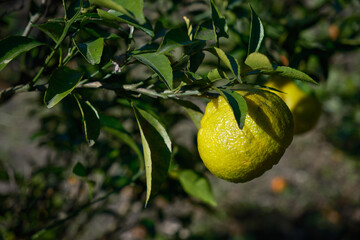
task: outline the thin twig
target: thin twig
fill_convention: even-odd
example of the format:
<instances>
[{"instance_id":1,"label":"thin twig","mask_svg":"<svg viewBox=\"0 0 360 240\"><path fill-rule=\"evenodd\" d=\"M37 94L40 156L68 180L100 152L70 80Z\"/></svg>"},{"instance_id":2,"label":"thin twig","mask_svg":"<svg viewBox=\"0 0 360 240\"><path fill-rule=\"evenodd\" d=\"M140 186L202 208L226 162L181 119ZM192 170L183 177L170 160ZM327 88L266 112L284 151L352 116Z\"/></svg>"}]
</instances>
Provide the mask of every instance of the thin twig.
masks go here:
<instances>
[{"instance_id":1,"label":"thin twig","mask_svg":"<svg viewBox=\"0 0 360 240\"><path fill-rule=\"evenodd\" d=\"M23 32L22 36L28 36L32 28L33 24L37 22L41 17L44 13L46 9L47 0L42 0L41 3L40 8L39 6L39 11L30 17L30 19L26 26L24 31Z\"/></svg>"}]
</instances>

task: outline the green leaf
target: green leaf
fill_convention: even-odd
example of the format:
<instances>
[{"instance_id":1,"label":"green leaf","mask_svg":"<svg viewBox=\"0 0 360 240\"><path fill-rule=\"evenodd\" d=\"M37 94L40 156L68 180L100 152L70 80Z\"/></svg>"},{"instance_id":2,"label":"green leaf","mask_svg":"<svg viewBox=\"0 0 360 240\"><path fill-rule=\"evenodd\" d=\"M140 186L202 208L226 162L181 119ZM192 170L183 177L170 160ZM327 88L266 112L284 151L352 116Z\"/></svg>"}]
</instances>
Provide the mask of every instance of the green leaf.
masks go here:
<instances>
[{"instance_id":1,"label":"green leaf","mask_svg":"<svg viewBox=\"0 0 360 240\"><path fill-rule=\"evenodd\" d=\"M85 177L87 176L87 172L85 167L81 162L77 162L77 163L74 167L72 171L74 174L80 177Z\"/></svg>"},{"instance_id":2,"label":"green leaf","mask_svg":"<svg viewBox=\"0 0 360 240\"><path fill-rule=\"evenodd\" d=\"M120 12L112 10L110 10L107 12L103 10L99 9L97 9L97 12L100 17L108 21L114 21L126 23L137 28L141 30L152 37L154 37L154 32L152 28L151 23L148 21L147 21L143 24L141 24L135 20L125 15Z\"/></svg>"},{"instance_id":3,"label":"green leaf","mask_svg":"<svg viewBox=\"0 0 360 240\"><path fill-rule=\"evenodd\" d=\"M195 37L194 39L207 41L210 40L214 39L216 37L214 29L213 22L210 20L201 24L198 28L196 32Z\"/></svg>"},{"instance_id":4,"label":"green leaf","mask_svg":"<svg viewBox=\"0 0 360 240\"><path fill-rule=\"evenodd\" d=\"M17 36L11 36L4 39L0 40L0 72L4 67L5 69L6 65L16 57L21 54L21 53L26 52L34 48L45 44L32 39L27 37Z\"/></svg>"},{"instance_id":5,"label":"green leaf","mask_svg":"<svg viewBox=\"0 0 360 240\"><path fill-rule=\"evenodd\" d=\"M77 85L80 81L83 75L80 71L73 70L67 67L63 67L54 71L50 77L48 89L46 90L44 98L44 102L48 108L52 108L54 106L70 93Z\"/></svg>"},{"instance_id":6,"label":"green leaf","mask_svg":"<svg viewBox=\"0 0 360 240\"><path fill-rule=\"evenodd\" d=\"M211 12L212 19L214 28L214 32L218 40L221 36L222 37L228 38L228 27L225 18L223 17L218 9L215 4L213 0L210 0Z\"/></svg>"},{"instance_id":7,"label":"green leaf","mask_svg":"<svg viewBox=\"0 0 360 240\"><path fill-rule=\"evenodd\" d=\"M248 51L248 55L249 54L253 52L257 52L259 49L261 45L261 43L264 37L264 29L262 23L260 19L257 15L255 11L253 9L250 4L249 4L251 11L251 16L250 35Z\"/></svg>"},{"instance_id":8,"label":"green leaf","mask_svg":"<svg viewBox=\"0 0 360 240\"><path fill-rule=\"evenodd\" d=\"M237 60L238 59L236 59L230 55L224 52L222 49L214 47L213 49L215 50L215 55L217 55L225 65L227 67L228 67L238 80L241 84L241 75L240 66Z\"/></svg>"},{"instance_id":9,"label":"green leaf","mask_svg":"<svg viewBox=\"0 0 360 240\"><path fill-rule=\"evenodd\" d=\"M295 79L310 82L317 85L318 83L314 80L308 75L307 74L295 69L289 67L283 66L278 66L275 70L277 75L281 75L279 76Z\"/></svg>"},{"instance_id":10,"label":"green leaf","mask_svg":"<svg viewBox=\"0 0 360 240\"><path fill-rule=\"evenodd\" d=\"M93 65L98 64L100 63L104 45L104 39L102 38L98 38L98 39L85 43L76 43L76 45L78 49L80 52L89 63Z\"/></svg>"},{"instance_id":11,"label":"green leaf","mask_svg":"<svg viewBox=\"0 0 360 240\"><path fill-rule=\"evenodd\" d=\"M144 24L145 22L145 18L143 14L143 0L130 0L132 1L126 0L112 0L115 2L120 5L121 5L126 9L128 10L133 14L140 24ZM115 8L114 10L116 10Z\"/></svg>"},{"instance_id":12,"label":"green leaf","mask_svg":"<svg viewBox=\"0 0 360 240\"><path fill-rule=\"evenodd\" d=\"M200 176L192 170L183 170L178 173L179 177L179 180L185 192L211 206L217 206L217 203L212 193L211 186L208 180L204 176Z\"/></svg>"},{"instance_id":13,"label":"green leaf","mask_svg":"<svg viewBox=\"0 0 360 240\"><path fill-rule=\"evenodd\" d=\"M254 52L250 54L246 57L245 64L247 65L254 70L261 69L269 69L273 70L273 66L267 56L264 55L260 53Z\"/></svg>"},{"instance_id":14,"label":"green leaf","mask_svg":"<svg viewBox=\"0 0 360 240\"><path fill-rule=\"evenodd\" d=\"M282 76L282 77L295 79L310 82L316 84L318 83L311 78L311 77L304 73L298 70L289 67L283 66L278 66L271 64L271 63L267 56L264 55L260 53L255 52L250 54L249 54L245 61L245 64L249 66L251 69L256 70L261 70L261 72L268 74L273 74Z\"/></svg>"},{"instance_id":15,"label":"green leaf","mask_svg":"<svg viewBox=\"0 0 360 240\"><path fill-rule=\"evenodd\" d=\"M173 29L166 33L166 34L157 52L160 54L161 53L165 53L169 52L178 47L189 45L194 43L196 43L190 40L188 35L180 29Z\"/></svg>"},{"instance_id":16,"label":"green leaf","mask_svg":"<svg viewBox=\"0 0 360 240\"><path fill-rule=\"evenodd\" d=\"M94 4L117 11L125 15L126 16L135 20L135 18L139 21L140 25L145 23L145 19L143 13L143 0L130 0L132 1L126 0L90 0L91 3Z\"/></svg>"},{"instance_id":17,"label":"green leaf","mask_svg":"<svg viewBox=\"0 0 360 240\"><path fill-rule=\"evenodd\" d=\"M122 37L120 36L115 34L108 31L108 30L101 28L97 25L93 24L88 24L88 26L84 26L83 29L85 31L92 36L98 38L103 38L108 40L109 39L119 39ZM117 27L116 25L115 28Z\"/></svg>"},{"instance_id":18,"label":"green leaf","mask_svg":"<svg viewBox=\"0 0 360 240\"><path fill-rule=\"evenodd\" d=\"M228 78L225 72L222 71L217 68L216 68L212 70L207 74L207 77L210 82L214 82L222 79L226 79Z\"/></svg>"},{"instance_id":19,"label":"green leaf","mask_svg":"<svg viewBox=\"0 0 360 240\"><path fill-rule=\"evenodd\" d=\"M85 102L79 99L78 99L75 94L74 96L77 102L81 113L84 131L86 139L89 145L91 146L94 144L100 133L100 121L98 113L96 109L92 106L90 102L86 101Z\"/></svg>"},{"instance_id":20,"label":"green leaf","mask_svg":"<svg viewBox=\"0 0 360 240\"><path fill-rule=\"evenodd\" d=\"M240 129L243 129L245 122L247 111L248 110L246 102L244 98L238 93L231 90L220 90L220 91L217 89L220 95L224 97L225 99L229 104L233 112L235 118Z\"/></svg>"},{"instance_id":21,"label":"green leaf","mask_svg":"<svg viewBox=\"0 0 360 240\"><path fill-rule=\"evenodd\" d=\"M173 89L173 75L170 61L169 60L166 56L162 54L152 53L144 53L146 54L141 54L133 56L136 58L136 59L146 65L154 71L166 85L169 89Z\"/></svg>"},{"instance_id":22,"label":"green leaf","mask_svg":"<svg viewBox=\"0 0 360 240\"><path fill-rule=\"evenodd\" d=\"M199 107L191 102L189 101L181 100L177 99L173 99L176 103L183 107L184 109L192 120L197 128L198 129L200 129L200 124L202 117L203 119L203 114Z\"/></svg>"},{"instance_id":23,"label":"green leaf","mask_svg":"<svg viewBox=\"0 0 360 240\"><path fill-rule=\"evenodd\" d=\"M198 52L198 53L191 55L189 59L188 66L188 70L191 72L195 73L198 69L199 67L202 63L205 57L205 54L202 52Z\"/></svg>"},{"instance_id":24,"label":"green leaf","mask_svg":"<svg viewBox=\"0 0 360 240\"><path fill-rule=\"evenodd\" d=\"M56 43L57 43L61 36L63 32L64 27L64 23L53 21L48 21L48 22L38 25L33 25L38 28L47 35Z\"/></svg>"},{"instance_id":25,"label":"green leaf","mask_svg":"<svg viewBox=\"0 0 360 240\"><path fill-rule=\"evenodd\" d=\"M146 197L146 201L145 205L147 205L148 201L158 192L162 184L167 176L170 163L172 149L170 139L163 125L153 116L147 112L138 108L134 106L134 110L135 114L139 127L142 141L145 164L146 178L147 192Z\"/></svg>"},{"instance_id":26,"label":"green leaf","mask_svg":"<svg viewBox=\"0 0 360 240\"><path fill-rule=\"evenodd\" d=\"M112 134L120 139L132 149L137 155L140 160L142 164L144 161L142 153L140 149L136 143L130 135L124 128L120 122L117 119L103 115L100 116L100 121L102 128L103 129L111 134Z\"/></svg>"}]
</instances>

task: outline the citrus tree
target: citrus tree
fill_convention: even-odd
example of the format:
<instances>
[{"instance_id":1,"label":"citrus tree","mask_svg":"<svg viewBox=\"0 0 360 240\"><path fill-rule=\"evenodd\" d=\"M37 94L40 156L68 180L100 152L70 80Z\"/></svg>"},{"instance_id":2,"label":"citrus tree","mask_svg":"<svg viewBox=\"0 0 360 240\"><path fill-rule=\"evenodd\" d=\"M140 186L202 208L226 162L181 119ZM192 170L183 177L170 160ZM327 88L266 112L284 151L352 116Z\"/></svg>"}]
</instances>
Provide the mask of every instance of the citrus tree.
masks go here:
<instances>
[{"instance_id":1,"label":"citrus tree","mask_svg":"<svg viewBox=\"0 0 360 240\"><path fill-rule=\"evenodd\" d=\"M216 207L216 199L212 196L211 186L205 174L205 166L216 176L232 182L244 182L259 176L278 162L293 138L293 115L280 97L282 89L277 85L266 85L265 80L270 77L280 84L291 79L317 84L309 75L296 69L299 56L295 57L269 53L263 43L267 31L253 7L240 1L197 1L186 3L160 1L167 9L166 15L157 5L159 1L91 0L62 1L50 7L46 0L39 3L31 1L29 22L21 34L5 36L0 42L0 70L8 77L10 65L20 61L21 80L0 92L0 101L2 105L20 93L31 92L39 96L38 104L47 109L44 114L37 113L42 125L32 138L55 153L53 158L59 160L59 165L47 170L46 174L35 173L32 178L34 183L29 187L33 200L40 209L47 209L45 216L27 206L23 206L23 216L33 213L40 218L32 224L10 221L4 234L9 238L31 236L37 238L56 234L55 227L65 224L81 212L123 190L126 186L135 185L140 189L137 194L146 207L158 193L169 196L186 193L201 204ZM66 197L56 193L57 189L52 187L51 176L61 180L81 182L81 189L87 189L88 197L76 204L68 205ZM184 129L199 129L198 141L199 157L197 147L186 148L171 134L171 130L183 119L191 119L194 125L184 124L180 126ZM286 53L296 55L295 46L285 45ZM299 29L309 27L316 19L312 22L296 25ZM40 206L45 199L52 199L52 205ZM66 217L61 219L56 218L60 210L66 212ZM79 161L75 160L80 150L86 157ZM181 5L186 11L177 11ZM74 177L68 178L70 169ZM272 30L269 38L276 36ZM204 107L210 101L204 114ZM30 197L22 195L23 200Z\"/></svg>"}]
</instances>

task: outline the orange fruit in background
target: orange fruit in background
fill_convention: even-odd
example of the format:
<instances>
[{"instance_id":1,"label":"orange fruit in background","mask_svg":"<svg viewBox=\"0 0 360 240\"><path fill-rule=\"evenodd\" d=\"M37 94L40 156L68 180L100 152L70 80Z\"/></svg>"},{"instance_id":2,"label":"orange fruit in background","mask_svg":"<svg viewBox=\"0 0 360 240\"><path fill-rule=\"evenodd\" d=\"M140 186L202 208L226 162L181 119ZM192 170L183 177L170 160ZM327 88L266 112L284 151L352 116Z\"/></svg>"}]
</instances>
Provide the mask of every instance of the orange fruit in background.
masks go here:
<instances>
[{"instance_id":1,"label":"orange fruit in background","mask_svg":"<svg viewBox=\"0 0 360 240\"><path fill-rule=\"evenodd\" d=\"M267 83L266 82L266 86L274 88L283 92L284 93L274 91L277 95L281 97L285 103L286 103L293 115L294 121L294 134L301 134L307 132L315 127L320 117L322 107L320 102L315 96L307 94L302 90L290 79L277 76L275 77L271 77Z\"/></svg>"},{"instance_id":2,"label":"orange fruit in background","mask_svg":"<svg viewBox=\"0 0 360 240\"><path fill-rule=\"evenodd\" d=\"M340 30L338 26L334 24L333 24L329 26L328 31L330 39L334 41L337 40L340 34Z\"/></svg>"},{"instance_id":3,"label":"orange fruit in background","mask_svg":"<svg viewBox=\"0 0 360 240\"><path fill-rule=\"evenodd\" d=\"M274 177L271 181L271 190L275 193L280 193L284 191L288 184L287 180L283 177L279 176L278 177Z\"/></svg>"},{"instance_id":4,"label":"orange fruit in background","mask_svg":"<svg viewBox=\"0 0 360 240\"><path fill-rule=\"evenodd\" d=\"M198 133L198 148L200 156L205 165L211 173L218 177L231 182L244 182L249 181L261 175L278 162L293 139L293 120L291 112L284 102L275 94L268 91L251 89L244 91L236 91L241 94L247 103L248 109L243 129L239 128L231 108L227 101L221 96L213 100L208 103L203 117L201 121L201 127Z\"/></svg>"}]
</instances>

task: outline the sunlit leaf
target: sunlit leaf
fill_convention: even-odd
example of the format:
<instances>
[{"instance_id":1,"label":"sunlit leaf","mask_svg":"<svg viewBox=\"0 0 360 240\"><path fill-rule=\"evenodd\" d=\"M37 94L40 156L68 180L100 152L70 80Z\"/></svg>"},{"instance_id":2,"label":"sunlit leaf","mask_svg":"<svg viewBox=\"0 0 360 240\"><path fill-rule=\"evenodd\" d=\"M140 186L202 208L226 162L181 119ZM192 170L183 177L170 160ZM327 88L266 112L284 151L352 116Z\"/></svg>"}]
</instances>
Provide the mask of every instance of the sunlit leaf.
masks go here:
<instances>
[{"instance_id":1,"label":"sunlit leaf","mask_svg":"<svg viewBox=\"0 0 360 240\"><path fill-rule=\"evenodd\" d=\"M283 77L285 77L300 80L310 82L314 84L319 84L314 80L310 77L310 76L305 73L295 69L289 67L283 66L279 66L275 69L274 69L277 73L279 75Z\"/></svg>"},{"instance_id":2,"label":"sunlit leaf","mask_svg":"<svg viewBox=\"0 0 360 240\"><path fill-rule=\"evenodd\" d=\"M44 101L48 108L52 108L54 106L70 93L76 86L80 81L83 75L80 71L73 70L67 67L63 67L54 71L50 77L48 89L45 91Z\"/></svg>"},{"instance_id":3,"label":"sunlit leaf","mask_svg":"<svg viewBox=\"0 0 360 240\"><path fill-rule=\"evenodd\" d=\"M268 57L260 53L255 52L250 54L249 54L245 61L245 64L254 70L261 70L260 72L268 74L273 74L288 78L296 79L309 82L316 84L318 83L311 78L311 77L304 73L298 70L289 67L273 65L268 58Z\"/></svg>"},{"instance_id":4,"label":"sunlit leaf","mask_svg":"<svg viewBox=\"0 0 360 240\"><path fill-rule=\"evenodd\" d=\"M141 62L146 65L154 71L167 86L170 89L174 88L173 87L173 75L170 61L169 60L166 56L162 54L152 53L147 53L143 54L135 55L134 57Z\"/></svg>"},{"instance_id":5,"label":"sunlit leaf","mask_svg":"<svg viewBox=\"0 0 360 240\"><path fill-rule=\"evenodd\" d=\"M213 82L223 79L227 79L227 77L226 73L222 71L217 68L214 69L209 72L208 71L207 77L209 81Z\"/></svg>"},{"instance_id":6,"label":"sunlit leaf","mask_svg":"<svg viewBox=\"0 0 360 240\"><path fill-rule=\"evenodd\" d=\"M212 193L211 186L209 182L206 177L202 176L199 175L192 170L181 170L183 171L179 171L178 176L179 174L179 180L185 192L194 197L202 201L203 202L212 206L217 206L217 203Z\"/></svg>"},{"instance_id":7,"label":"sunlit leaf","mask_svg":"<svg viewBox=\"0 0 360 240\"><path fill-rule=\"evenodd\" d=\"M103 54L104 40L103 38L99 38L92 41L84 43L76 43L76 45L80 52L89 63L93 65L98 64L100 63L102 54Z\"/></svg>"},{"instance_id":8,"label":"sunlit leaf","mask_svg":"<svg viewBox=\"0 0 360 240\"><path fill-rule=\"evenodd\" d=\"M172 149L171 145L171 141L169 137L167 132L162 124L153 116L147 112L138 108L134 106L134 110L140 131L141 135L145 163L146 181L147 188L146 201L145 205L147 205L148 201L158 192L162 184L167 176L170 163Z\"/></svg>"},{"instance_id":9,"label":"sunlit leaf","mask_svg":"<svg viewBox=\"0 0 360 240\"><path fill-rule=\"evenodd\" d=\"M250 54L246 57L245 64L252 68L253 70L262 69L273 69L273 66L267 56L264 55L260 53L254 52Z\"/></svg>"},{"instance_id":10,"label":"sunlit leaf","mask_svg":"<svg viewBox=\"0 0 360 240\"><path fill-rule=\"evenodd\" d=\"M240 66L237 60L237 59L226 53L221 49L216 47L214 47L215 53L221 60L225 65L227 67L228 67L238 80L240 83L241 81L241 77Z\"/></svg>"},{"instance_id":11,"label":"sunlit leaf","mask_svg":"<svg viewBox=\"0 0 360 240\"><path fill-rule=\"evenodd\" d=\"M11 36L4 39L0 40L0 71L4 68L5 68L7 64L15 58L22 53L26 52L34 48L45 44L32 39L27 37L17 36Z\"/></svg>"}]
</instances>

